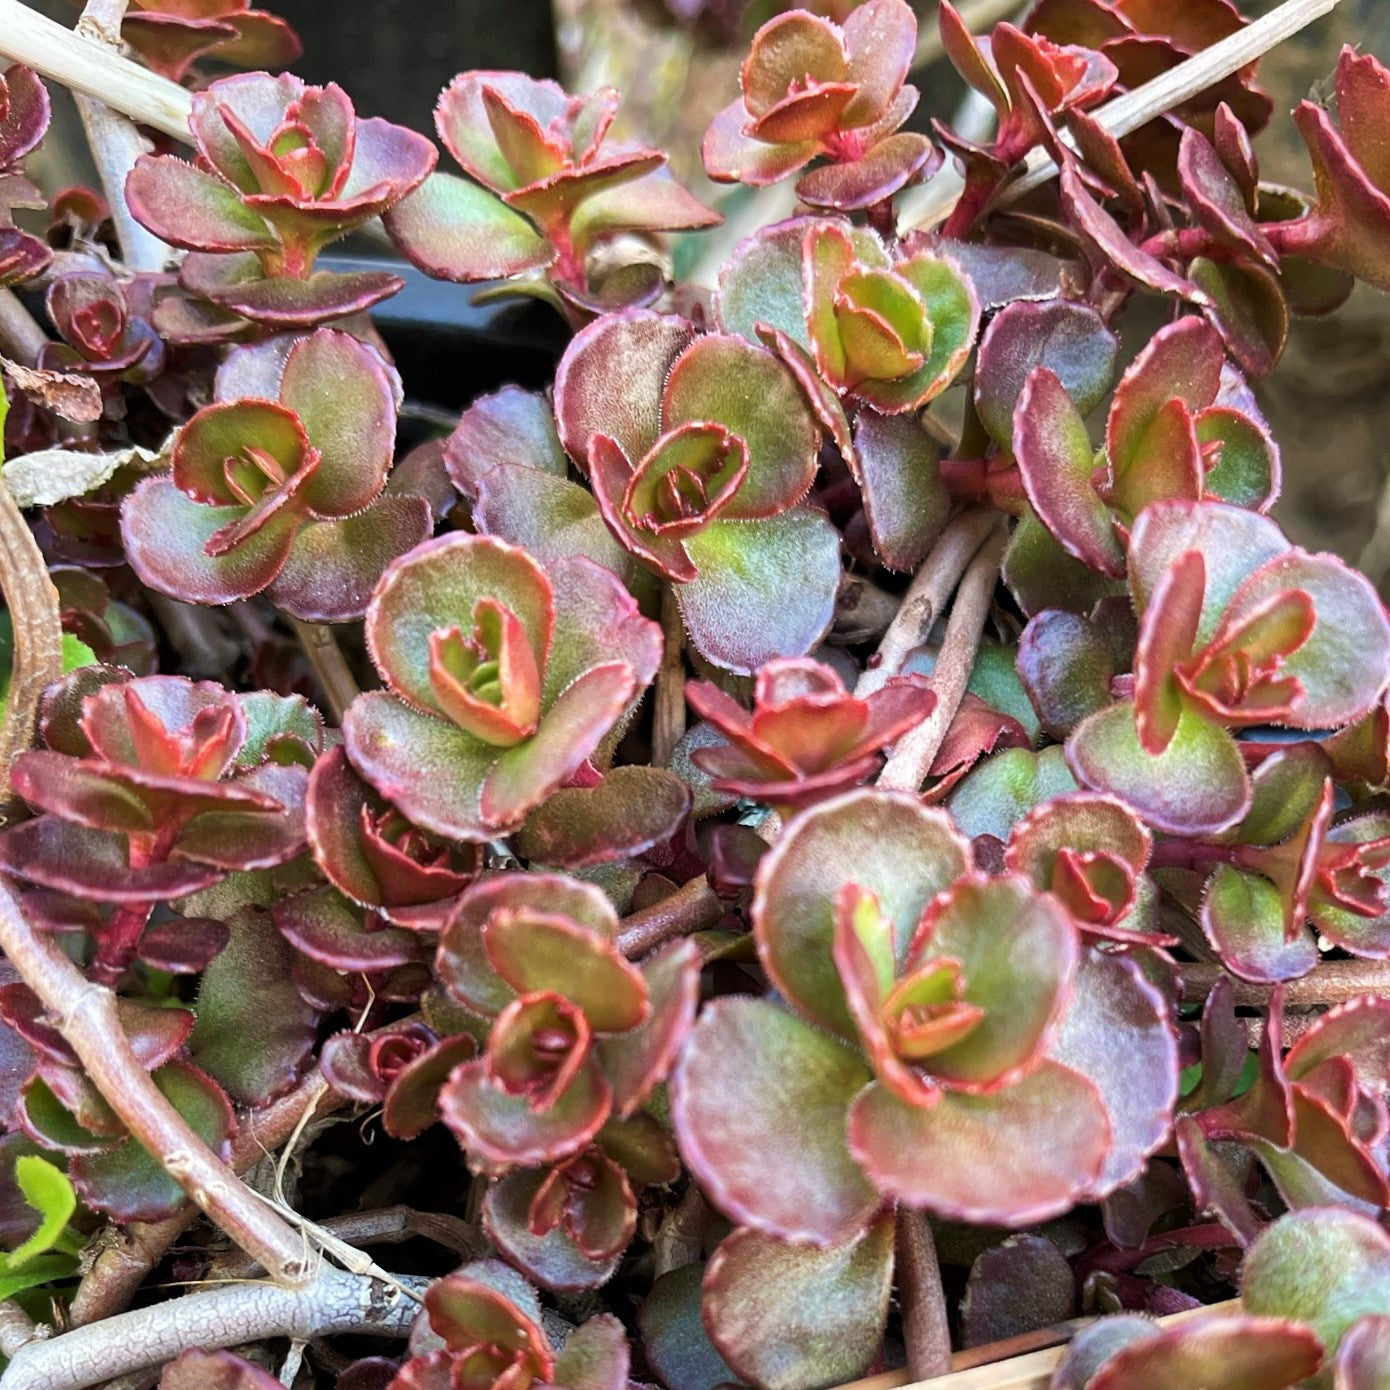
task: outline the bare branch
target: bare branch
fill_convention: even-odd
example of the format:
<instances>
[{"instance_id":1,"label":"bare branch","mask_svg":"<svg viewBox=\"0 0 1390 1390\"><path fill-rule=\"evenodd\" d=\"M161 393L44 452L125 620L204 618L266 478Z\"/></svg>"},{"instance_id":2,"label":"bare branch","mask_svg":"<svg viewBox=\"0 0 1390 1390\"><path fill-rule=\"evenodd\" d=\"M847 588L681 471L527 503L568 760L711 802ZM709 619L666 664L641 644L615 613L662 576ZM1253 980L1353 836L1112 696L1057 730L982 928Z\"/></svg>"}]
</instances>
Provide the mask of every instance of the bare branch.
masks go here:
<instances>
[{"instance_id":1,"label":"bare branch","mask_svg":"<svg viewBox=\"0 0 1390 1390\"><path fill-rule=\"evenodd\" d=\"M1126 135L1241 69L1335 8L1342 0L1287 0L1274 10L1167 71L1090 113L1104 128L1117 137ZM950 215L965 186L959 173L951 166L901 200L898 223L903 230L936 227ZM1004 206L1058 175L1058 167L1041 148L1035 148L1026 159L1022 176L1005 189L999 203Z\"/></svg>"},{"instance_id":2,"label":"bare branch","mask_svg":"<svg viewBox=\"0 0 1390 1390\"><path fill-rule=\"evenodd\" d=\"M878 786L917 791L926 778L963 698L978 650L982 631L991 606L1007 534L1003 525L996 522L997 528L971 562L954 603L931 684L938 698L930 716L899 741L878 779Z\"/></svg>"},{"instance_id":3,"label":"bare branch","mask_svg":"<svg viewBox=\"0 0 1390 1390\"><path fill-rule=\"evenodd\" d=\"M168 1175L237 1243L283 1283L301 1286L312 1277L315 1258L299 1235L235 1176L169 1103L142 1066L120 1024L113 993L87 979L66 955L32 929L8 883L0 878L0 949L39 997L54 1024L74 1050L92 1082L132 1134L149 1152L159 1155Z\"/></svg>"},{"instance_id":4,"label":"bare branch","mask_svg":"<svg viewBox=\"0 0 1390 1390\"><path fill-rule=\"evenodd\" d=\"M361 691L346 661L331 627L325 624L313 623L290 617L291 626L322 687L333 719L340 724L348 706Z\"/></svg>"},{"instance_id":5,"label":"bare branch","mask_svg":"<svg viewBox=\"0 0 1390 1390\"><path fill-rule=\"evenodd\" d=\"M13 815L14 804L9 791L9 770L14 758L33 743L42 691L61 676L62 637L58 597L33 534L6 487L0 481L0 587L11 616L14 650L8 701L0 728L0 790L5 798L0 808Z\"/></svg>"},{"instance_id":6,"label":"bare branch","mask_svg":"<svg viewBox=\"0 0 1390 1390\"><path fill-rule=\"evenodd\" d=\"M405 1336L419 1308L411 1296L376 1279L326 1268L314 1282L297 1290L266 1282L228 1284L113 1317L50 1339L30 1342L18 1351L0 1381L0 1390L81 1390L134 1371L163 1364L189 1348L222 1348L277 1337L304 1339L347 1333L392 1337ZM430 1280L405 1276L402 1280L413 1293L422 1293Z\"/></svg>"},{"instance_id":7,"label":"bare branch","mask_svg":"<svg viewBox=\"0 0 1390 1390\"><path fill-rule=\"evenodd\" d=\"M879 689L890 677L899 674L908 655L926 641L929 631L974 556L997 523L997 513L987 508L972 508L958 515L945 529L913 579L873 658L857 683L855 693L862 698Z\"/></svg>"},{"instance_id":8,"label":"bare branch","mask_svg":"<svg viewBox=\"0 0 1390 1390\"><path fill-rule=\"evenodd\" d=\"M188 143L191 95L178 85L55 22L17 0L0 0L0 56L31 66L44 77L99 100L118 112Z\"/></svg>"}]
</instances>

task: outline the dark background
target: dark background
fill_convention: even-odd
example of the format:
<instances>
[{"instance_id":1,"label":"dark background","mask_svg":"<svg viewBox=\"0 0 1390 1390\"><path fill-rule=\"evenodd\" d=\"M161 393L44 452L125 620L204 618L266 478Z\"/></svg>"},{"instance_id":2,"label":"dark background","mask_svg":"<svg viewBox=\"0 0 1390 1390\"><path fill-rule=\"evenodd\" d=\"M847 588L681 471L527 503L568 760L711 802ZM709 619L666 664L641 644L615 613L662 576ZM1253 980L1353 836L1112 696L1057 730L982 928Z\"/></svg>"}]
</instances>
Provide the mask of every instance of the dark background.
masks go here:
<instances>
[{"instance_id":1,"label":"dark background","mask_svg":"<svg viewBox=\"0 0 1390 1390\"><path fill-rule=\"evenodd\" d=\"M348 93L360 114L377 115L433 135L432 111L439 92L456 73L470 68L523 70L538 78L557 75L552 12L548 0L265 0L266 7L292 23L305 43L304 55L293 65L296 74L314 85L336 80Z\"/></svg>"}]
</instances>

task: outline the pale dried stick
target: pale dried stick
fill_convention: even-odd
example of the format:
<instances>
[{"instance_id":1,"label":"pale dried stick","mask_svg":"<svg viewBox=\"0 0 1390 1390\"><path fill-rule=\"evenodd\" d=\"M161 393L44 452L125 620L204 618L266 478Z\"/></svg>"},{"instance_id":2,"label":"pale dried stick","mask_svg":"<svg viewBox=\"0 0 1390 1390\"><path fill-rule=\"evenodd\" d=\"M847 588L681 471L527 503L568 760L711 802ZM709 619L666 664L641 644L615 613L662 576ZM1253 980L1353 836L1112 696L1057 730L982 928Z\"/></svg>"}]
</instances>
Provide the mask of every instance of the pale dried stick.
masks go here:
<instances>
[{"instance_id":1,"label":"pale dried stick","mask_svg":"<svg viewBox=\"0 0 1390 1390\"><path fill-rule=\"evenodd\" d=\"M878 779L879 787L917 791L927 776L964 696L994 594L1007 533L1001 518L970 564L953 605L931 683L938 699L929 716L899 741Z\"/></svg>"},{"instance_id":2,"label":"pale dried stick","mask_svg":"<svg viewBox=\"0 0 1390 1390\"><path fill-rule=\"evenodd\" d=\"M32 67L44 77L99 100L118 112L182 141L188 142L191 96L185 89L50 19L17 0L0 0L0 56Z\"/></svg>"},{"instance_id":3,"label":"pale dried stick","mask_svg":"<svg viewBox=\"0 0 1390 1390\"><path fill-rule=\"evenodd\" d=\"M928 633L976 552L997 523L998 513L986 508L972 508L958 515L944 530L903 596L897 613L884 633L876 652L856 684L855 694L862 698L881 688L888 679L900 673L905 659L927 640Z\"/></svg>"},{"instance_id":4,"label":"pale dried stick","mask_svg":"<svg viewBox=\"0 0 1390 1390\"><path fill-rule=\"evenodd\" d=\"M108 203L127 271L157 272L163 268L169 255L169 247L135 220L125 197L126 180L137 159L151 149L130 118L109 106L104 98L79 92L75 92L75 100ZM128 0L88 0L75 33L107 49L115 57L121 44L120 30Z\"/></svg>"},{"instance_id":5,"label":"pale dried stick","mask_svg":"<svg viewBox=\"0 0 1390 1390\"><path fill-rule=\"evenodd\" d=\"M419 1310L414 1300L430 1282L427 1278L402 1278L408 1294L374 1279L325 1268L316 1280L302 1288L288 1288L265 1282L229 1284L123 1314L46 1340L33 1340L17 1350L0 1382L0 1390L82 1390L121 1375L167 1362L187 1349L229 1347L279 1337L307 1339L338 1334L404 1337Z\"/></svg>"}]
</instances>

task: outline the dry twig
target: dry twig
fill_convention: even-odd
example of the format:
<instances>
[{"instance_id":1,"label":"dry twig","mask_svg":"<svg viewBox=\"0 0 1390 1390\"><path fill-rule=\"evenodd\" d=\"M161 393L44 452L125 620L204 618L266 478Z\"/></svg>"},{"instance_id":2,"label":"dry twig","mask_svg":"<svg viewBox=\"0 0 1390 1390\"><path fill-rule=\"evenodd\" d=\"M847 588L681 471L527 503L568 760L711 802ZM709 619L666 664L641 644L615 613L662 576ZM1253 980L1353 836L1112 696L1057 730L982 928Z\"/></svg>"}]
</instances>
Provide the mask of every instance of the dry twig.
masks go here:
<instances>
[{"instance_id":1,"label":"dry twig","mask_svg":"<svg viewBox=\"0 0 1390 1390\"><path fill-rule=\"evenodd\" d=\"M34 1340L18 1350L0 1381L0 1390L79 1390L143 1368L160 1365L188 1349L229 1347L276 1337L307 1339L338 1334L404 1337L419 1308L408 1294L377 1280L326 1268L312 1283L297 1289L264 1282L229 1284L113 1317L47 1340ZM421 1277L403 1280L412 1293L423 1292L429 1281Z\"/></svg>"},{"instance_id":2,"label":"dry twig","mask_svg":"<svg viewBox=\"0 0 1390 1390\"><path fill-rule=\"evenodd\" d=\"M899 741L878 779L879 787L917 791L928 775L963 698L992 601L1008 531L996 521L996 528L969 564L951 613L931 684L938 699L929 717Z\"/></svg>"}]
</instances>

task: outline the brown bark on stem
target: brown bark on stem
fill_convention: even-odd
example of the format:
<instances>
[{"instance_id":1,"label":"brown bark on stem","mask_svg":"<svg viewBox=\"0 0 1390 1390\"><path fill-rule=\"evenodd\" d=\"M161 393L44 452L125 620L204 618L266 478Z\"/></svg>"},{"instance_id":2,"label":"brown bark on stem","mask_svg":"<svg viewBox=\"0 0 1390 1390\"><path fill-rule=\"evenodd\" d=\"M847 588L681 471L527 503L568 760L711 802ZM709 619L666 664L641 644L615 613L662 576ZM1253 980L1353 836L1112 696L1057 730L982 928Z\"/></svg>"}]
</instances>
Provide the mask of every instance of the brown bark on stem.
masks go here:
<instances>
[{"instance_id":1,"label":"brown bark on stem","mask_svg":"<svg viewBox=\"0 0 1390 1390\"><path fill-rule=\"evenodd\" d=\"M1285 1008L1295 1011L1334 1005L1365 995L1390 996L1390 961L1352 960L1322 961L1308 976L1285 983ZM1219 965L1183 962L1180 966L1183 1003L1203 1002L1219 978L1226 976L1231 981L1235 1005L1242 1007L1265 1007L1273 987L1248 983L1231 976Z\"/></svg>"},{"instance_id":2,"label":"brown bark on stem","mask_svg":"<svg viewBox=\"0 0 1390 1390\"><path fill-rule=\"evenodd\" d=\"M322 687L334 722L340 723L348 706L361 692L330 626L290 618L291 626Z\"/></svg>"},{"instance_id":3,"label":"brown bark on stem","mask_svg":"<svg viewBox=\"0 0 1390 1390\"><path fill-rule=\"evenodd\" d=\"M896 1215L895 1234L895 1265L909 1376L914 1382L950 1372L952 1365L948 1318L938 1259L930 1226L925 1214L899 1205Z\"/></svg>"},{"instance_id":4,"label":"brown bark on stem","mask_svg":"<svg viewBox=\"0 0 1390 1390\"><path fill-rule=\"evenodd\" d=\"M9 792L9 771L14 758L33 743L42 691L61 676L62 638L58 597L35 539L7 488L0 482L0 587L11 616L14 648L8 701L0 730L0 814L11 820L18 806Z\"/></svg>"},{"instance_id":5,"label":"brown bark on stem","mask_svg":"<svg viewBox=\"0 0 1390 1390\"><path fill-rule=\"evenodd\" d=\"M619 949L632 960L647 954L665 942L717 923L725 911L725 903L713 892L704 876L689 881L674 893L654 905L624 919L617 941Z\"/></svg>"},{"instance_id":6,"label":"brown bark on stem","mask_svg":"<svg viewBox=\"0 0 1390 1390\"><path fill-rule=\"evenodd\" d=\"M675 748L686 728L684 645L684 626L673 588L668 582L662 589L661 619L664 643L662 661L655 678L651 762L654 767L668 767Z\"/></svg>"}]
</instances>

